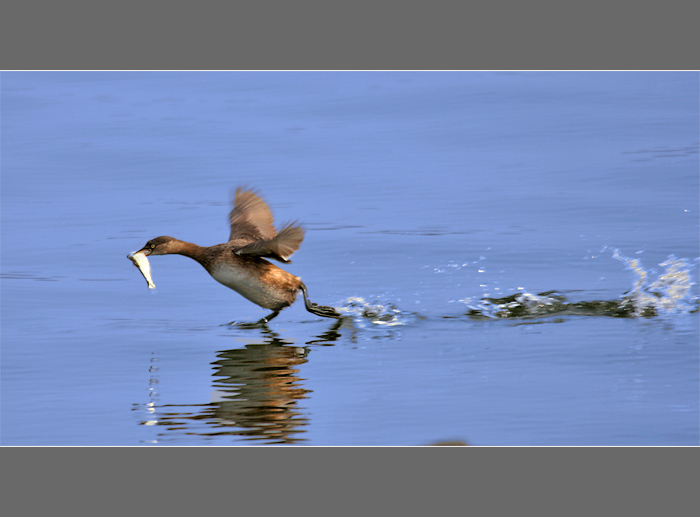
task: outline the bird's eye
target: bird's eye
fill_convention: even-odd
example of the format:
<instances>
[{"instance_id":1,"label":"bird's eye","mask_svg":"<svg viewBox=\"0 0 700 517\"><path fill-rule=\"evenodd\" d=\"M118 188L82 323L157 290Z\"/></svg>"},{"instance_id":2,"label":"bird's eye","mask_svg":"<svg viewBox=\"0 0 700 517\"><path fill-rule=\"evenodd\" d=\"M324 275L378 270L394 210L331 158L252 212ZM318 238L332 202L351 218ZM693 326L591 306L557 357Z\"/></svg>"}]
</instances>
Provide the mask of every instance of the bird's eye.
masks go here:
<instances>
[{"instance_id":1,"label":"bird's eye","mask_svg":"<svg viewBox=\"0 0 700 517\"><path fill-rule=\"evenodd\" d=\"M155 248L155 244L150 244L150 248L153 249Z\"/></svg>"}]
</instances>

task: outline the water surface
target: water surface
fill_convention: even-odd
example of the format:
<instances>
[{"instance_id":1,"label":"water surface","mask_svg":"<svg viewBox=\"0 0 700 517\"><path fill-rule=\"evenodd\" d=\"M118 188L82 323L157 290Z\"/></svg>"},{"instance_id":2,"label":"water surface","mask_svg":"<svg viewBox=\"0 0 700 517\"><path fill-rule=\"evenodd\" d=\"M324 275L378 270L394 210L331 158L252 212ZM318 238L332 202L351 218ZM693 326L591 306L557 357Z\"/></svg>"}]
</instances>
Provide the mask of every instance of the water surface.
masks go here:
<instances>
[{"instance_id":1,"label":"water surface","mask_svg":"<svg viewBox=\"0 0 700 517\"><path fill-rule=\"evenodd\" d=\"M699 443L699 349L697 268L699 251L698 73L267 73L5 73L1 74L2 318L0 442L5 445L424 445L452 439L474 445L683 445ZM338 322L313 316L298 302L262 329L243 329L226 323L257 320L267 312L212 280L198 264L181 256L153 257L151 263L156 290L152 293L126 255L159 234L207 245L225 242L231 189L240 185L254 186L269 203L278 223L299 219L308 232L287 270L303 278L314 302L338 306L347 316Z\"/></svg>"}]
</instances>

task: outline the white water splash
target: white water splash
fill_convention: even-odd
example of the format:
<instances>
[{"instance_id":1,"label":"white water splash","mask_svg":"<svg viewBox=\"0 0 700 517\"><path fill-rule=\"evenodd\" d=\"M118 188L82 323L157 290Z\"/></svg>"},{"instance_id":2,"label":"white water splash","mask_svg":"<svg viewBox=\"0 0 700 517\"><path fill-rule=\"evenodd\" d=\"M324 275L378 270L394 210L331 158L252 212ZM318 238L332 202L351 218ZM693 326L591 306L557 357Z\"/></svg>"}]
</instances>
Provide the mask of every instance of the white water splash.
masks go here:
<instances>
[{"instance_id":1,"label":"white water splash","mask_svg":"<svg viewBox=\"0 0 700 517\"><path fill-rule=\"evenodd\" d=\"M648 308L654 308L658 314L681 314L691 312L696 306L698 297L691 294L691 288L694 284L690 272L695 266L688 260L670 255L667 260L659 264L665 271L655 280L649 284L648 278L649 274L644 268L639 259L632 259L621 254L618 249L614 249L612 257L626 264L626 269L633 271L636 276L633 289L624 296L632 300L638 315Z\"/></svg>"},{"instance_id":2,"label":"white water splash","mask_svg":"<svg viewBox=\"0 0 700 517\"><path fill-rule=\"evenodd\" d=\"M390 304L384 304L377 302L373 303L369 303L360 297L351 297L344 301L342 305L335 308L344 315L352 316L355 321L361 324L368 323L380 326L396 326L405 325L410 319L411 315Z\"/></svg>"}]
</instances>

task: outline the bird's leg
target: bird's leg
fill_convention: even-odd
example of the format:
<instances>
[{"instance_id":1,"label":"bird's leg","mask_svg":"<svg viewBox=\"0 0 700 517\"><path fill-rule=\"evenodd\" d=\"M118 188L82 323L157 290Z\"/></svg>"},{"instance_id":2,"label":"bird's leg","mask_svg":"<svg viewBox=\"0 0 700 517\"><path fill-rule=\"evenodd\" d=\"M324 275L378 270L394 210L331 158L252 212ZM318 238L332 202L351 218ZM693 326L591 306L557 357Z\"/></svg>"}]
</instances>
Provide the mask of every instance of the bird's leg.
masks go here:
<instances>
[{"instance_id":1,"label":"bird's leg","mask_svg":"<svg viewBox=\"0 0 700 517\"><path fill-rule=\"evenodd\" d=\"M305 307L307 311L313 314L324 317L331 318L341 318L341 314L331 307L327 306L321 306L317 304L311 302L308 298L308 293L305 285L302 283L300 287L302 291L304 298Z\"/></svg>"},{"instance_id":2,"label":"bird's leg","mask_svg":"<svg viewBox=\"0 0 700 517\"><path fill-rule=\"evenodd\" d=\"M254 329L265 328L268 322L275 318L279 313L279 311L275 311L270 314L253 323L239 322L234 321L229 323L229 325L234 325L242 329Z\"/></svg>"},{"instance_id":3,"label":"bird's leg","mask_svg":"<svg viewBox=\"0 0 700 517\"><path fill-rule=\"evenodd\" d=\"M257 322L257 324L263 325L267 323L273 319L278 315L280 311L273 311L272 313L264 317Z\"/></svg>"}]
</instances>

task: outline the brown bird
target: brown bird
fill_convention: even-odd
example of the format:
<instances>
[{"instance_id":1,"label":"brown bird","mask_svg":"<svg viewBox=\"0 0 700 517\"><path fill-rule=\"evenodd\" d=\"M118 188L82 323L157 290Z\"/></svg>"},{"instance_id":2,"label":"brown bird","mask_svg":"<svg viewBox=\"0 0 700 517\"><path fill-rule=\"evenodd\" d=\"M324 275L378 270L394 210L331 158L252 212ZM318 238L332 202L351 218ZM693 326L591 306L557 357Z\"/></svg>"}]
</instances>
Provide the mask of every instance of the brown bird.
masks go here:
<instances>
[{"instance_id":1,"label":"brown bird","mask_svg":"<svg viewBox=\"0 0 700 517\"><path fill-rule=\"evenodd\" d=\"M167 236L161 236L148 241L142 249L129 255L129 259L139 253L149 256L172 254L179 254L193 259L200 263L215 280L235 291L254 303L273 312L260 320L254 325L263 325L278 315L281 310L294 302L300 289L303 294L306 309L314 315L331 318L341 318L340 314L332 307L318 305L309 301L307 289L301 279L264 260L269 257L283 263L290 263L289 258L299 247L303 239L304 230L295 223L290 223L278 232L274 229L272 213L264 201L254 192L238 188L235 195L234 206L229 216L231 230L228 242L208 247L203 247Z\"/></svg>"}]
</instances>

